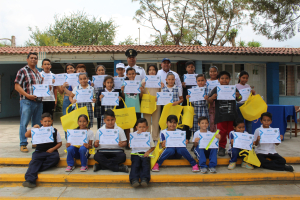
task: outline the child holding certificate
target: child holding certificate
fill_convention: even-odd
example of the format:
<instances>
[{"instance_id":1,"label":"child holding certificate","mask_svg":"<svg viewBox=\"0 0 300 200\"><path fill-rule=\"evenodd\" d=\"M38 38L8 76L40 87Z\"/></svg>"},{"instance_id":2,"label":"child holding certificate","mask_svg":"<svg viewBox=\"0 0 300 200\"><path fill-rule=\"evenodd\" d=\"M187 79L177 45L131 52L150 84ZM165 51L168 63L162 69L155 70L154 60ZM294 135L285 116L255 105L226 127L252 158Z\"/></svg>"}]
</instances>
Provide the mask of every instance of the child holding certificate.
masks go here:
<instances>
[{"instance_id":1,"label":"child holding certificate","mask_svg":"<svg viewBox=\"0 0 300 200\"><path fill-rule=\"evenodd\" d=\"M60 135L57 130L58 129L53 128L53 132L52 134L53 138L53 142L46 143L38 142L36 144L36 149L33 153L32 156L32 160L30 161L28 169L25 175L25 182L23 182L23 186L26 187L32 188L36 187L36 181L38 172L47 170L48 169L57 165L60 159L57 149L61 147L62 143ZM40 128L46 127L52 128L53 120L52 121L52 116L48 113L43 113L41 117L41 123L42 127ZM33 137L33 135L32 130L28 130L25 134L25 137ZM34 125L33 129L34 128L39 128L41 127L38 125ZM47 134L47 138L49 137Z\"/></svg>"},{"instance_id":2,"label":"child holding certificate","mask_svg":"<svg viewBox=\"0 0 300 200\"><path fill-rule=\"evenodd\" d=\"M132 162L131 169L129 177L132 187L137 187L140 185L144 187L148 186L148 184L150 180L150 159L149 155L154 149L155 148L154 143L151 136L152 135L147 132L148 127L148 123L146 119L144 118L139 118L141 119L137 120L136 127L137 131L131 134L130 146L132 146L131 160ZM138 141L133 139L138 136L137 135L143 136L143 138L139 139L138 137L139 141L143 141L144 143L149 141L149 146L147 147L142 144L138 144L137 145ZM133 155L135 154L141 154L139 155ZM141 180L141 182L138 181Z\"/></svg>"},{"instance_id":3,"label":"child holding certificate","mask_svg":"<svg viewBox=\"0 0 300 200\"><path fill-rule=\"evenodd\" d=\"M215 101L215 119L214 123L217 124L217 127L220 131L221 138L219 144L219 150L218 155L221 156L225 156L225 149L227 142L227 137L229 134L233 129L233 121L237 119L236 101L240 101L241 97L238 90L236 88L235 94L233 90L233 94L229 93L231 98L233 97L235 99L231 100L218 100L217 97L222 99L222 95L218 96L219 90L218 92L218 87L215 87L211 92L209 95L209 99L208 100L210 104L214 103ZM221 71L218 76L218 79L220 83L220 85L229 85L231 79L230 78L230 74L226 71Z\"/></svg>"},{"instance_id":4,"label":"child holding certificate","mask_svg":"<svg viewBox=\"0 0 300 200\"><path fill-rule=\"evenodd\" d=\"M97 131L95 139L94 145L97 150L96 155L95 153L94 158L98 163L94 165L93 171L95 172L102 169L108 169L114 172L123 172L128 173L128 166L121 164L126 161L126 155L123 148L127 145L126 137L124 133L123 129L117 126L114 112L109 108L104 114L104 121L105 125L104 125ZM114 134L110 134L111 131Z\"/></svg>"},{"instance_id":5,"label":"child holding certificate","mask_svg":"<svg viewBox=\"0 0 300 200\"><path fill-rule=\"evenodd\" d=\"M75 165L74 159L80 159L81 163L81 167L80 170L81 172L85 172L88 170L88 166L87 162L90 155L89 153L89 149L92 148L92 144L94 139L94 135L93 131L88 129L88 118L87 116L83 114L78 117L78 128L76 129L83 130L87 130L87 135L86 139L87 143L83 143L83 145L81 146L74 146L70 143L66 143L67 151L67 162L68 166L65 170L66 172L70 172L74 170L75 168L74 163Z\"/></svg>"},{"instance_id":6,"label":"child holding certificate","mask_svg":"<svg viewBox=\"0 0 300 200\"><path fill-rule=\"evenodd\" d=\"M214 85L219 85L219 82L217 77L218 75L218 68L215 66L211 66L209 69L209 73L210 79L207 80L207 83L208 93L212 92L210 91L216 86ZM209 104L209 115L210 131L212 132L216 132L217 128L215 122L214 124L215 114L215 102Z\"/></svg>"},{"instance_id":7,"label":"child holding certificate","mask_svg":"<svg viewBox=\"0 0 300 200\"><path fill-rule=\"evenodd\" d=\"M220 139L220 134L217 134L215 137L217 141L213 141L208 150L204 148L208 145L205 141L210 141L214 134L209 131L208 132L209 122L207 117L201 117L197 120L199 128L201 129L194 133L193 141L195 147L194 152L198 159L199 160L200 172L204 174L208 172L206 162L207 156L209 159L209 171L212 173L216 173L217 159L217 147L215 143L219 141ZM201 147L200 142L205 142L205 145ZM210 138L205 138L208 134ZM201 138L203 138L203 141L201 141L200 137Z\"/></svg>"},{"instance_id":8,"label":"child holding certificate","mask_svg":"<svg viewBox=\"0 0 300 200\"><path fill-rule=\"evenodd\" d=\"M244 150L242 149L233 147L234 141L234 132L249 134L245 131L245 127L244 120L241 118L236 119L233 124L234 131L231 131L229 137L229 138L231 149L228 150L228 153L231 159L230 159L228 167L229 170L233 170L236 166L237 159L239 156L240 151ZM255 168L251 165L243 161L241 165L241 167L248 169L253 169ZM249 136L252 137L253 139L253 136Z\"/></svg>"},{"instance_id":9,"label":"child holding certificate","mask_svg":"<svg viewBox=\"0 0 300 200\"><path fill-rule=\"evenodd\" d=\"M294 170L293 166L289 165L286 165L286 160L276 152L275 148L275 144L277 147L280 143L261 143L261 133L262 129L267 129L271 128L270 125L272 122L272 114L268 112L266 112L261 115L261 119L260 120L262 125L261 127L256 129L254 133L254 138L256 147L255 151L257 155L257 156L261 163L261 167L272 170L283 171L288 171L293 172ZM284 136L280 135L280 139L282 140Z\"/></svg>"},{"instance_id":10,"label":"child holding certificate","mask_svg":"<svg viewBox=\"0 0 300 200\"><path fill-rule=\"evenodd\" d=\"M181 104L183 102L182 89L175 85L175 75L171 72L169 72L166 77L166 86L162 85L162 92L172 92L173 94L173 106Z\"/></svg>"},{"instance_id":11,"label":"child holding certificate","mask_svg":"<svg viewBox=\"0 0 300 200\"><path fill-rule=\"evenodd\" d=\"M73 98L72 103L73 104L77 102L76 98L75 94L76 95L77 90L90 90L92 95L93 93L94 95L94 88L88 84L88 78L87 73L80 73L79 76L79 81L80 85L76 86L73 90L70 97L72 97ZM86 106L88 111L89 116L89 120L90 120L88 124L88 128L94 127L93 126L93 116L92 103L90 102L81 102L83 103L78 103L78 108L80 108ZM96 99L92 99L92 100L95 104L96 100Z\"/></svg>"},{"instance_id":12,"label":"child holding certificate","mask_svg":"<svg viewBox=\"0 0 300 200\"><path fill-rule=\"evenodd\" d=\"M165 148L159 159L152 169L153 172L158 172L159 170L159 168L166 159L174 157L176 158L180 158L182 156L187 159L190 163L192 167L192 171L194 172L198 172L200 170L199 169L196 162L193 158L189 152L186 148L187 147L166 147L166 138L167 131L181 131L177 129L176 128L178 123L178 119L177 116L173 115L169 115L167 119L167 127L169 127L165 130L161 131L161 144L163 148Z\"/></svg>"}]
</instances>

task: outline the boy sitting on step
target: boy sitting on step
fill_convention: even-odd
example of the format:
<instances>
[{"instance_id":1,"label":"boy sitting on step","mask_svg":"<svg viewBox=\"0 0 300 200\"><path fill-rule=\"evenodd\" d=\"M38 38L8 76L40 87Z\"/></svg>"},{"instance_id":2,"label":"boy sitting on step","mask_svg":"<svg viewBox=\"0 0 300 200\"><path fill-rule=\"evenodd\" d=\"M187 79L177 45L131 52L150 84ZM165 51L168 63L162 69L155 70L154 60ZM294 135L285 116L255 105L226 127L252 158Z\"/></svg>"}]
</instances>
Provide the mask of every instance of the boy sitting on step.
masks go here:
<instances>
[{"instance_id":1,"label":"boy sitting on step","mask_svg":"<svg viewBox=\"0 0 300 200\"><path fill-rule=\"evenodd\" d=\"M32 188L36 187L36 181L38 172L47 170L48 169L55 166L59 163L60 158L57 149L61 147L62 145L62 141L60 135L57 130L54 127L53 132L53 142L47 143L41 143L36 145L36 149L33 153L32 156L32 160L30 161L28 169L25 175L25 182L23 182L23 186L26 187ZM51 127L53 122L51 114L47 113L43 113L41 117L41 121L42 127L40 128L46 127ZM24 134L27 138L32 136L32 132L33 131L29 130ZM38 125L34 125L33 128L39 128L41 127Z\"/></svg>"}]
</instances>

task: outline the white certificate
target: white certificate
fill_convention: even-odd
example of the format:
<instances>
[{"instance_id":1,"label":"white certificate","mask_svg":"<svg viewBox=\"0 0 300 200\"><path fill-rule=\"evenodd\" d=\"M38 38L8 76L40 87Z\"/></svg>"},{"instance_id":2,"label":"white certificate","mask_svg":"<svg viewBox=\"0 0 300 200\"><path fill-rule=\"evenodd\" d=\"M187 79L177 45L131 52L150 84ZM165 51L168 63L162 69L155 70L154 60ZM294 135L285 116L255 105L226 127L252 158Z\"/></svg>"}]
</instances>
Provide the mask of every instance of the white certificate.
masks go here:
<instances>
[{"instance_id":1,"label":"white certificate","mask_svg":"<svg viewBox=\"0 0 300 200\"><path fill-rule=\"evenodd\" d=\"M157 105L165 105L169 103L173 103L173 93L171 92L157 92Z\"/></svg>"},{"instance_id":2,"label":"white certificate","mask_svg":"<svg viewBox=\"0 0 300 200\"><path fill-rule=\"evenodd\" d=\"M240 95L241 93L242 99L241 101L243 102L246 101L249 97L250 96L251 88L247 88L239 90Z\"/></svg>"},{"instance_id":3,"label":"white certificate","mask_svg":"<svg viewBox=\"0 0 300 200\"><path fill-rule=\"evenodd\" d=\"M108 75L93 75L92 78L94 84L94 88L103 88L103 84L104 78Z\"/></svg>"},{"instance_id":4,"label":"white certificate","mask_svg":"<svg viewBox=\"0 0 300 200\"><path fill-rule=\"evenodd\" d=\"M67 133L67 142L74 146L80 145L80 146L84 144L85 143L87 143L87 130L69 130L68 128Z\"/></svg>"},{"instance_id":5,"label":"white certificate","mask_svg":"<svg viewBox=\"0 0 300 200\"><path fill-rule=\"evenodd\" d=\"M125 86L124 93L140 93L140 81L136 81L136 80L133 81L125 80L124 83Z\"/></svg>"},{"instance_id":6,"label":"white certificate","mask_svg":"<svg viewBox=\"0 0 300 200\"><path fill-rule=\"evenodd\" d=\"M215 81L207 81L206 83L208 91L208 95L211 91L212 90L217 86L220 85L219 81L217 80L213 80Z\"/></svg>"},{"instance_id":7,"label":"white certificate","mask_svg":"<svg viewBox=\"0 0 300 200\"><path fill-rule=\"evenodd\" d=\"M42 128L35 128L31 129L32 144L38 144L49 143L54 142L53 133L53 127L44 127Z\"/></svg>"},{"instance_id":8,"label":"white certificate","mask_svg":"<svg viewBox=\"0 0 300 200\"><path fill-rule=\"evenodd\" d=\"M260 128L259 131L260 139L260 143L281 143L280 132L279 128Z\"/></svg>"},{"instance_id":9,"label":"white certificate","mask_svg":"<svg viewBox=\"0 0 300 200\"><path fill-rule=\"evenodd\" d=\"M63 74L55 74L54 77L55 83L54 81L54 86L59 86L63 85L66 81L65 82L66 78L66 73L61 73Z\"/></svg>"},{"instance_id":10,"label":"white certificate","mask_svg":"<svg viewBox=\"0 0 300 200\"><path fill-rule=\"evenodd\" d=\"M114 145L119 143L119 130L117 129L100 129L98 130L99 136L99 144L112 144Z\"/></svg>"},{"instance_id":11,"label":"white certificate","mask_svg":"<svg viewBox=\"0 0 300 200\"><path fill-rule=\"evenodd\" d=\"M49 73L42 73L42 77L44 78L43 83L44 84L49 85L53 85L53 81L54 77L53 74Z\"/></svg>"},{"instance_id":12,"label":"white certificate","mask_svg":"<svg viewBox=\"0 0 300 200\"><path fill-rule=\"evenodd\" d=\"M188 89L188 95L190 95L189 101L192 102L202 100L204 100L204 96L206 95L205 90L207 88L203 87L198 87L194 88Z\"/></svg>"},{"instance_id":13,"label":"white certificate","mask_svg":"<svg viewBox=\"0 0 300 200\"><path fill-rule=\"evenodd\" d=\"M209 132L205 133L199 133L199 139L200 137L198 145L199 149L205 149L211 140L215 133ZM216 138L215 138L209 148L210 149L214 149L219 148L219 140Z\"/></svg>"},{"instance_id":14,"label":"white certificate","mask_svg":"<svg viewBox=\"0 0 300 200\"><path fill-rule=\"evenodd\" d=\"M250 134L246 133L244 133L234 132L234 138L233 147L236 148L250 150L252 149L254 136Z\"/></svg>"},{"instance_id":15,"label":"white certificate","mask_svg":"<svg viewBox=\"0 0 300 200\"><path fill-rule=\"evenodd\" d=\"M138 82L143 81L141 79L141 75L136 74L138 75L135 76L135 80L140 81Z\"/></svg>"},{"instance_id":16,"label":"white certificate","mask_svg":"<svg viewBox=\"0 0 300 200\"><path fill-rule=\"evenodd\" d=\"M79 73L74 73L72 74L66 74L65 81L66 82L71 86L72 86L74 87L79 85Z\"/></svg>"},{"instance_id":17,"label":"white certificate","mask_svg":"<svg viewBox=\"0 0 300 200\"><path fill-rule=\"evenodd\" d=\"M236 86L234 85L221 85L217 86L217 100L236 100Z\"/></svg>"},{"instance_id":18,"label":"white certificate","mask_svg":"<svg viewBox=\"0 0 300 200\"><path fill-rule=\"evenodd\" d=\"M197 85L196 76L199 74L184 74L184 81L186 85Z\"/></svg>"},{"instance_id":19,"label":"white certificate","mask_svg":"<svg viewBox=\"0 0 300 200\"><path fill-rule=\"evenodd\" d=\"M45 97L50 96L50 94L49 85L41 84L34 84L33 86L32 84L33 94L34 95L38 97Z\"/></svg>"},{"instance_id":20,"label":"white certificate","mask_svg":"<svg viewBox=\"0 0 300 200\"><path fill-rule=\"evenodd\" d=\"M132 148L136 148L149 147L150 149L150 132L143 132L139 134L135 132L130 134L130 147Z\"/></svg>"},{"instance_id":21,"label":"white certificate","mask_svg":"<svg viewBox=\"0 0 300 200\"><path fill-rule=\"evenodd\" d=\"M146 75L145 78L145 84L146 82L145 87L148 88L161 88L161 81L160 76L152 75Z\"/></svg>"},{"instance_id":22,"label":"white certificate","mask_svg":"<svg viewBox=\"0 0 300 200\"><path fill-rule=\"evenodd\" d=\"M121 87L124 82L125 77L114 77L114 89L121 89Z\"/></svg>"},{"instance_id":23,"label":"white certificate","mask_svg":"<svg viewBox=\"0 0 300 200\"><path fill-rule=\"evenodd\" d=\"M118 106L119 104L119 93L117 92L103 92L101 94L104 96L101 100L101 104L102 106L106 105L111 106Z\"/></svg>"},{"instance_id":24,"label":"white certificate","mask_svg":"<svg viewBox=\"0 0 300 200\"><path fill-rule=\"evenodd\" d=\"M75 97L77 101L77 103L89 102L93 102L93 89L82 89L80 90L76 90L76 94Z\"/></svg>"},{"instance_id":25,"label":"white certificate","mask_svg":"<svg viewBox=\"0 0 300 200\"><path fill-rule=\"evenodd\" d=\"M186 147L186 132L184 131L166 131L165 134L166 143L166 147Z\"/></svg>"}]
</instances>

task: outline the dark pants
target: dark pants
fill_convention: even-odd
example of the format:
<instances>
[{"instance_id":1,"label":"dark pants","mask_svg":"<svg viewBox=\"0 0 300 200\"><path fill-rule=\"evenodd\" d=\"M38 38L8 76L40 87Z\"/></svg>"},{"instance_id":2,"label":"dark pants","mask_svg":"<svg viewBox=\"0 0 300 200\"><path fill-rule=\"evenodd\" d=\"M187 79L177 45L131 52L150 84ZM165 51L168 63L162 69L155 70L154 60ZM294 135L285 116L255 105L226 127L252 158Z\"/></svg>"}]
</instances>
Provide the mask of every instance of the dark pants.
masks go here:
<instances>
[{"instance_id":1,"label":"dark pants","mask_svg":"<svg viewBox=\"0 0 300 200\"><path fill-rule=\"evenodd\" d=\"M149 183L150 179L150 158L148 157L141 157L137 155L131 155L131 161L132 161L130 174L129 176L130 182L134 179L141 179L146 178ZM144 154L144 152L139 152L140 154Z\"/></svg>"},{"instance_id":2,"label":"dark pants","mask_svg":"<svg viewBox=\"0 0 300 200\"><path fill-rule=\"evenodd\" d=\"M123 152L104 152L98 151L94 156L95 161L97 161L101 167L101 169L107 169L111 170L115 172L119 171L119 164L124 163L126 160L126 154Z\"/></svg>"},{"instance_id":3,"label":"dark pants","mask_svg":"<svg viewBox=\"0 0 300 200\"><path fill-rule=\"evenodd\" d=\"M51 114L53 116L55 104L55 101L43 101L43 113L47 113L46 112Z\"/></svg>"},{"instance_id":4,"label":"dark pants","mask_svg":"<svg viewBox=\"0 0 300 200\"><path fill-rule=\"evenodd\" d=\"M239 158L242 156L239 156L240 151L242 151L242 149L236 148L231 148L231 153L229 154L230 158L231 158L229 162L232 163L233 162L237 162L237 158Z\"/></svg>"},{"instance_id":5,"label":"dark pants","mask_svg":"<svg viewBox=\"0 0 300 200\"><path fill-rule=\"evenodd\" d=\"M55 151L51 153L45 152L41 152L35 151L32 155L32 160L30 161L28 169L25 175L25 180L30 182L35 183L38 176L37 177L38 172L44 171L52 167L56 166L59 162L60 159L59 154L57 151Z\"/></svg>"},{"instance_id":6,"label":"dark pants","mask_svg":"<svg viewBox=\"0 0 300 200\"><path fill-rule=\"evenodd\" d=\"M189 127L189 126L184 125L183 130L184 131L186 132L186 140L190 140L191 136L191 131Z\"/></svg>"},{"instance_id":7,"label":"dark pants","mask_svg":"<svg viewBox=\"0 0 300 200\"><path fill-rule=\"evenodd\" d=\"M261 163L261 167L272 170L283 171L284 171L286 162L286 160L277 153L275 154L257 154L257 156ZM269 158L270 160L266 159Z\"/></svg>"},{"instance_id":8,"label":"dark pants","mask_svg":"<svg viewBox=\"0 0 300 200\"><path fill-rule=\"evenodd\" d=\"M98 118L97 119L97 129L101 128L101 117L100 117Z\"/></svg>"}]
</instances>

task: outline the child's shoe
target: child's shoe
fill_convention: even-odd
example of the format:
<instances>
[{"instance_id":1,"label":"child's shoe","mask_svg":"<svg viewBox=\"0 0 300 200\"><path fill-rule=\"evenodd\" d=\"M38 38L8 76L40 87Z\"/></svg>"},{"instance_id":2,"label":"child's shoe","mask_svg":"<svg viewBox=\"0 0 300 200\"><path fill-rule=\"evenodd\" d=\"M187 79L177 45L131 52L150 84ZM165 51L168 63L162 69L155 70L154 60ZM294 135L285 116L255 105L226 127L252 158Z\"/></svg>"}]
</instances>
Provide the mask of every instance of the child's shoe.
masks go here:
<instances>
[{"instance_id":1,"label":"child's shoe","mask_svg":"<svg viewBox=\"0 0 300 200\"><path fill-rule=\"evenodd\" d=\"M64 170L67 172L72 172L75 168L75 166L69 166Z\"/></svg>"},{"instance_id":2,"label":"child's shoe","mask_svg":"<svg viewBox=\"0 0 300 200\"><path fill-rule=\"evenodd\" d=\"M291 165L285 165L284 171L285 170L286 171L293 172L294 171L294 167Z\"/></svg>"},{"instance_id":3,"label":"child's shoe","mask_svg":"<svg viewBox=\"0 0 300 200\"><path fill-rule=\"evenodd\" d=\"M231 162L230 164L229 162L228 169L229 170L233 170L236 166L236 162Z\"/></svg>"},{"instance_id":4,"label":"child's shoe","mask_svg":"<svg viewBox=\"0 0 300 200\"><path fill-rule=\"evenodd\" d=\"M140 184L138 179L133 179L131 182L131 186L134 187L134 188L139 186Z\"/></svg>"},{"instance_id":5,"label":"child's shoe","mask_svg":"<svg viewBox=\"0 0 300 200\"><path fill-rule=\"evenodd\" d=\"M152 169L153 172L159 172L159 166L157 162Z\"/></svg>"},{"instance_id":6,"label":"child's shoe","mask_svg":"<svg viewBox=\"0 0 300 200\"><path fill-rule=\"evenodd\" d=\"M200 168L200 171L202 174L206 174L208 172L207 168Z\"/></svg>"},{"instance_id":7,"label":"child's shoe","mask_svg":"<svg viewBox=\"0 0 300 200\"><path fill-rule=\"evenodd\" d=\"M23 187L33 188L36 187L36 184L29 181L24 181L26 182L23 182L22 186L23 184Z\"/></svg>"},{"instance_id":8,"label":"child's shoe","mask_svg":"<svg viewBox=\"0 0 300 200\"><path fill-rule=\"evenodd\" d=\"M147 178L143 178L141 181L141 186L143 187L147 187L148 186L148 182Z\"/></svg>"},{"instance_id":9,"label":"child's shoe","mask_svg":"<svg viewBox=\"0 0 300 200\"><path fill-rule=\"evenodd\" d=\"M216 173L216 171L217 173L216 168L212 167L213 168L209 168L210 173Z\"/></svg>"},{"instance_id":10,"label":"child's shoe","mask_svg":"<svg viewBox=\"0 0 300 200\"><path fill-rule=\"evenodd\" d=\"M197 165L197 164L193 166L192 169L193 172L199 172L200 171L198 166Z\"/></svg>"},{"instance_id":11,"label":"child's shoe","mask_svg":"<svg viewBox=\"0 0 300 200\"><path fill-rule=\"evenodd\" d=\"M252 170L253 169L255 168L251 165L245 162L242 162L241 167Z\"/></svg>"},{"instance_id":12,"label":"child's shoe","mask_svg":"<svg viewBox=\"0 0 300 200\"><path fill-rule=\"evenodd\" d=\"M126 165L121 164L120 166L119 164L119 172L123 172L128 173L129 171L128 166Z\"/></svg>"},{"instance_id":13,"label":"child's shoe","mask_svg":"<svg viewBox=\"0 0 300 200\"><path fill-rule=\"evenodd\" d=\"M221 156L225 156L225 148L221 147L219 147L218 155Z\"/></svg>"},{"instance_id":14,"label":"child's shoe","mask_svg":"<svg viewBox=\"0 0 300 200\"><path fill-rule=\"evenodd\" d=\"M88 166L81 166L80 171L82 172L86 172L88 170Z\"/></svg>"},{"instance_id":15,"label":"child's shoe","mask_svg":"<svg viewBox=\"0 0 300 200\"><path fill-rule=\"evenodd\" d=\"M100 170L101 170L101 166L99 164L95 163L93 167L93 171L96 172Z\"/></svg>"}]
</instances>

